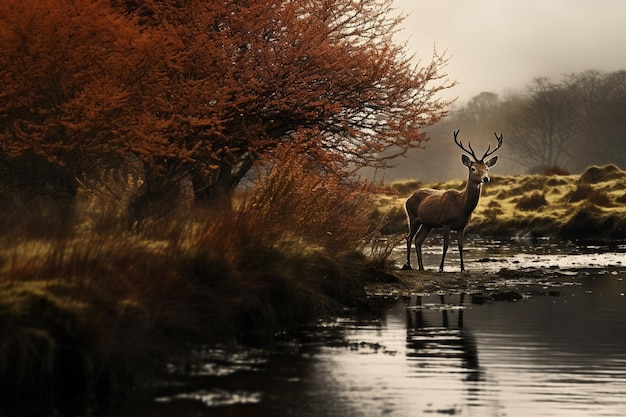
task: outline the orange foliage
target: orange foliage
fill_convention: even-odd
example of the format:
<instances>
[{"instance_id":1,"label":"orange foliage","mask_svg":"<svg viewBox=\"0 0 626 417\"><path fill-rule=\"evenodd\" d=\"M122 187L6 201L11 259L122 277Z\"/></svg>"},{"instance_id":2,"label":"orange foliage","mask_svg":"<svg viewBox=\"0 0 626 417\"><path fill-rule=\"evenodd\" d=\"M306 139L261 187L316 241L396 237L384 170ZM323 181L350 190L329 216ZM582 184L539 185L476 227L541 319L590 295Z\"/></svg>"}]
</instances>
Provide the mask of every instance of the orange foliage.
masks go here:
<instances>
[{"instance_id":1,"label":"orange foliage","mask_svg":"<svg viewBox=\"0 0 626 417\"><path fill-rule=\"evenodd\" d=\"M271 5L259 0L246 2L189 0L184 2L145 0L126 2L113 0L4 0L0 5L0 75L5 81L0 92L0 152L8 159L29 151L60 165L79 160L75 174L102 158L133 153L145 162L146 177L191 174L197 196L210 196L215 187L230 191L255 164L282 143L299 142L312 159L331 170L383 163L382 152L388 157L401 154L425 138L422 129L444 117L448 103L437 98L439 93L452 85L442 72L448 59L437 54L423 67L413 65L403 46L393 42L392 36L402 19L391 17L392 0L339 0L305 1L283 0Z\"/></svg>"},{"instance_id":2,"label":"orange foliage","mask_svg":"<svg viewBox=\"0 0 626 417\"><path fill-rule=\"evenodd\" d=\"M107 8L104 2L84 0L71 1L7 0L0 5L0 20L4 29L0 40L0 73L4 82L0 104L0 132L2 150L11 157L29 151L60 164L68 163L69 153L80 152L82 156L97 156L104 151L109 152L115 145L128 140L132 134L133 108L131 84L123 81L135 77L136 65L133 55L138 56L151 46L140 40L143 36L138 29L128 25L124 19Z\"/></svg>"}]
</instances>

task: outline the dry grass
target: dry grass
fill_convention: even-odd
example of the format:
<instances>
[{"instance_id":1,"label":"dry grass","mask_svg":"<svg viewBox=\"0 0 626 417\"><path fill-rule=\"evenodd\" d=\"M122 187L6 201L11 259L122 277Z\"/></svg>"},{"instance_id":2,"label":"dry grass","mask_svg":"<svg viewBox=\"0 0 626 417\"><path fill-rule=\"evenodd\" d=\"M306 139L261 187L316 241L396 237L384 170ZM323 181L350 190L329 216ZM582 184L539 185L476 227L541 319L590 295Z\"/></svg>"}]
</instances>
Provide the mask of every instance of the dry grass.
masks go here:
<instances>
[{"instance_id":1,"label":"dry grass","mask_svg":"<svg viewBox=\"0 0 626 417\"><path fill-rule=\"evenodd\" d=\"M580 175L526 175L501 177L496 176L484 187L481 199L468 228L468 233L490 235L510 236L520 232L532 232L536 235L557 236L575 239L601 238L608 239L626 239L626 173L613 165L601 167L593 166ZM402 208L406 197L396 195L395 197L383 196L378 200L380 213L394 214L394 220L389 223L398 225L392 230L386 229L392 234L406 233L406 220ZM462 184L453 182L446 184L424 184L425 187L446 189L452 187L462 190ZM396 184L391 188L399 188Z\"/></svg>"},{"instance_id":2,"label":"dry grass","mask_svg":"<svg viewBox=\"0 0 626 417\"><path fill-rule=\"evenodd\" d=\"M122 397L127 376L158 368L173 350L186 347L188 342L219 343L239 341L268 342L276 333L357 302L364 294L362 285L384 267L392 249L384 244L372 245L379 233L372 225L373 197L367 184L351 184L344 179L323 176L307 168L306 161L287 152L265 169L266 174L254 189L242 196L233 210L190 210L184 218L171 219L125 232L115 221L100 221L99 227L86 229L77 224L73 230L34 236L22 234L20 228L0 242L0 387L6 388L0 398L5 404L23 404L29 397L35 409L44 409L67 393L70 404L77 393L108 404ZM52 217L36 220L47 230L60 230ZM75 382L59 384L65 374Z\"/></svg>"},{"instance_id":3,"label":"dry grass","mask_svg":"<svg viewBox=\"0 0 626 417\"><path fill-rule=\"evenodd\" d=\"M543 194L536 191L532 193L525 194L521 197L518 200L515 207L520 210L525 211L535 211L540 209L548 204L544 194ZM494 202L492 201L490 204Z\"/></svg>"}]
</instances>

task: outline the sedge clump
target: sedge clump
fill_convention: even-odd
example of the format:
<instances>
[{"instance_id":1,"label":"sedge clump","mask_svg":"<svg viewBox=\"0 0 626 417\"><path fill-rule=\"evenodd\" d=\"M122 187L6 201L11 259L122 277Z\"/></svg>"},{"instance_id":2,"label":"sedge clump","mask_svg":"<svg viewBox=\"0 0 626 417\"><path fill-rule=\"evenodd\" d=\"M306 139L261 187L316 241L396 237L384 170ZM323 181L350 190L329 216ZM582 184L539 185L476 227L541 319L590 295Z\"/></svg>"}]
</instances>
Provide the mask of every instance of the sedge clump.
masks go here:
<instances>
[{"instance_id":1,"label":"sedge clump","mask_svg":"<svg viewBox=\"0 0 626 417\"><path fill-rule=\"evenodd\" d=\"M526 194L520 198L516 205L517 209L525 211L535 211L548 204L544 194L537 192L530 194Z\"/></svg>"}]
</instances>

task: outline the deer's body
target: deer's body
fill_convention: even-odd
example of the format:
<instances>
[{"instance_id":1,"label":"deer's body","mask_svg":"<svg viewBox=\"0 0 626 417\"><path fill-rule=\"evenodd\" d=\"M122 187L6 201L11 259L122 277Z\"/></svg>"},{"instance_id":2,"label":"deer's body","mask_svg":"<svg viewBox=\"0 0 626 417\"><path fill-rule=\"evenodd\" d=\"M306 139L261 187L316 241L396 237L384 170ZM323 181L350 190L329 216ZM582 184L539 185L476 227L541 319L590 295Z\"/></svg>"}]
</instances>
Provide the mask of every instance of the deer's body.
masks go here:
<instances>
[{"instance_id":1,"label":"deer's body","mask_svg":"<svg viewBox=\"0 0 626 417\"><path fill-rule=\"evenodd\" d=\"M443 271L444 262L449 243L450 230L457 231L458 244L462 271L464 271L463 254L463 245L464 231L479 200L483 183L489 182L488 169L496 163L497 156L485 162L484 158L497 150L502 145L502 134L498 139L498 147L489 154L489 148L482 159L478 160L470 146L470 151L466 150L461 143L457 141L458 130L454 135L455 143L475 158L473 162L466 155L462 155L462 161L469 171L468 181L463 191L453 190L420 189L408 198L405 205L409 224L409 233L407 237L407 261L403 268L411 269L410 255L411 243L415 241L419 269L424 270L421 249L422 244L434 228L442 228L444 240L442 257L439 270Z\"/></svg>"},{"instance_id":2,"label":"deer's body","mask_svg":"<svg viewBox=\"0 0 626 417\"><path fill-rule=\"evenodd\" d=\"M446 225L450 225L451 230L459 230L466 227L473 211L479 200L481 189L481 185L466 187L464 191L450 190L421 189L415 192L406 202L407 217L412 218L421 224L434 228L440 228Z\"/></svg>"}]
</instances>

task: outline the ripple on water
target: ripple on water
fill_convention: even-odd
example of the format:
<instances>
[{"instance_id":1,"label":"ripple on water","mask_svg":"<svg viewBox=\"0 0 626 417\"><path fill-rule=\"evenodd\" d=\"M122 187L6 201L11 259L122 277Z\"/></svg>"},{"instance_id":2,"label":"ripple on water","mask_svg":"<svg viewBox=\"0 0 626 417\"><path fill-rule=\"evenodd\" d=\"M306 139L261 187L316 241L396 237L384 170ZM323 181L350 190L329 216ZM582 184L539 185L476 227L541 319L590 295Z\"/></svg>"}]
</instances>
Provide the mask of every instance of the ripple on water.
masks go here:
<instances>
[{"instance_id":1,"label":"ripple on water","mask_svg":"<svg viewBox=\"0 0 626 417\"><path fill-rule=\"evenodd\" d=\"M538 264L565 266L579 265L586 268L591 260L605 266L574 275L558 274L560 281L529 279L506 280L518 292L533 295L515 302L495 301L479 305L471 303L471 298L441 294L422 294L388 299L369 311L352 314L302 331L298 336L268 350L229 350L197 349L187 363L171 366L171 377L178 383L153 397L157 411L141 410L144 417L168 416L187 417L199 415L224 416L325 417L446 415L527 417L556 416L622 416L626 407L626 327L622 324L626 309L626 268L606 268L623 256L623 252L591 253L592 249L577 249L568 255L544 242L534 248L500 248L496 242L481 250L480 257L506 257L508 262L518 261L520 266L538 259ZM502 263L480 262L480 268L502 267ZM203 408L184 408L189 403L199 403Z\"/></svg>"}]
</instances>

